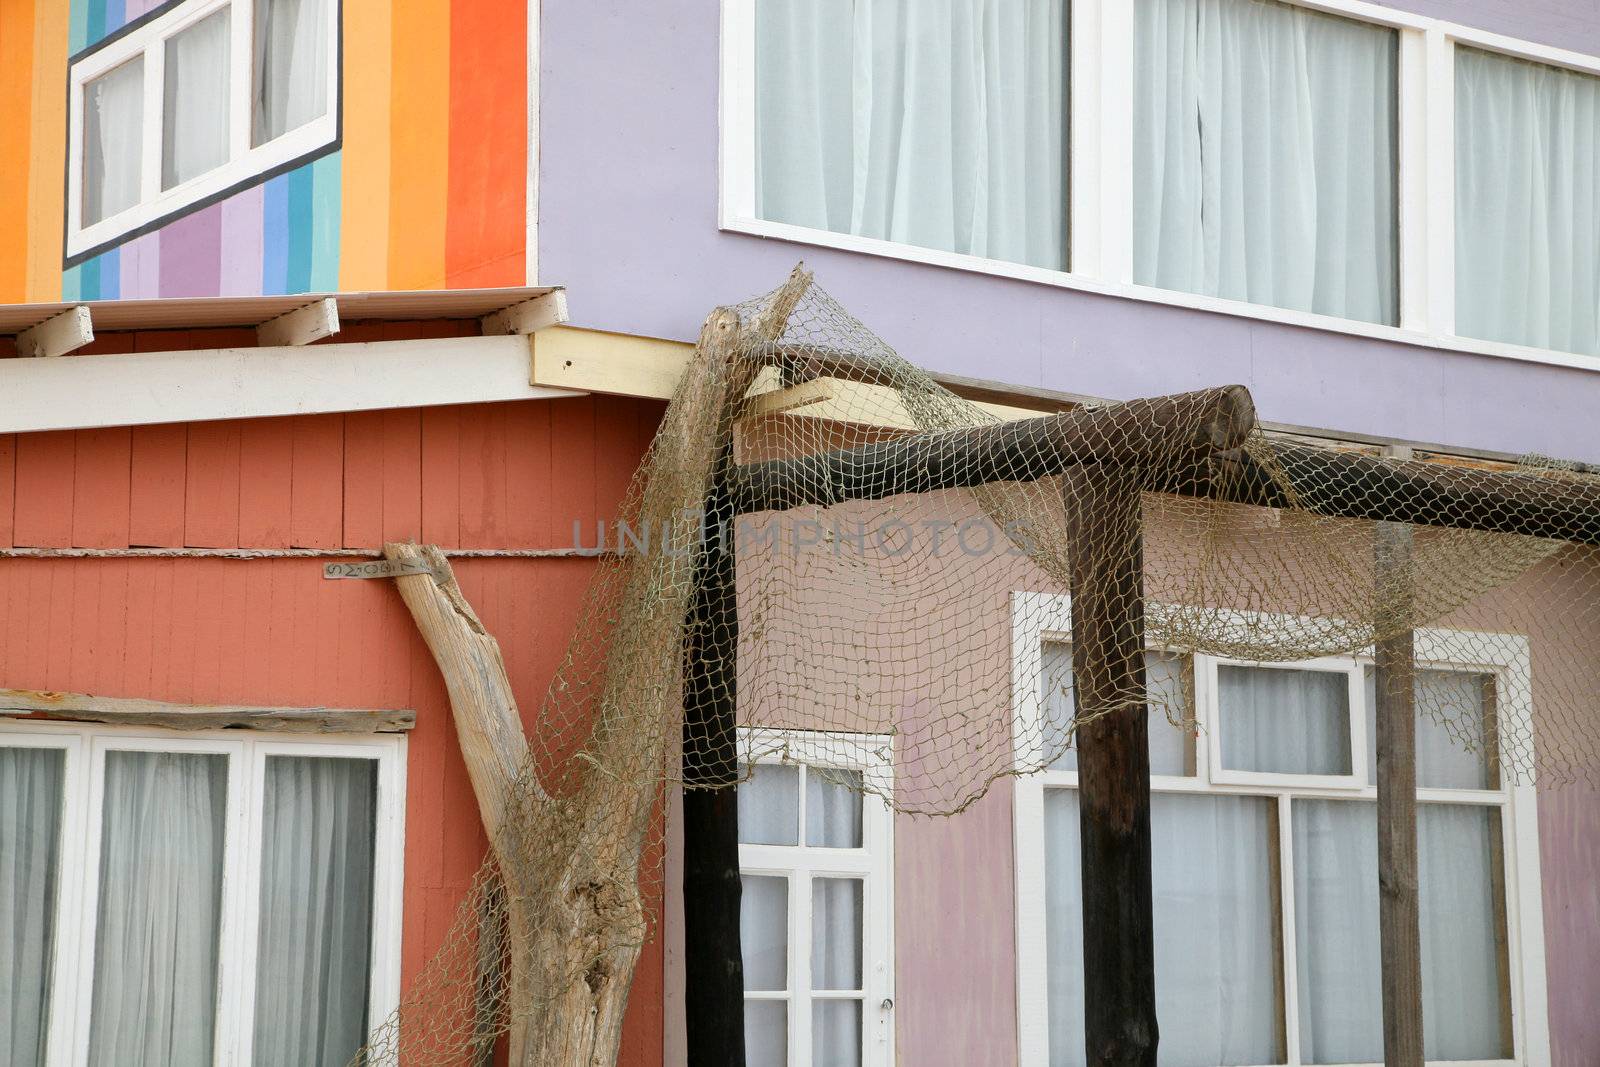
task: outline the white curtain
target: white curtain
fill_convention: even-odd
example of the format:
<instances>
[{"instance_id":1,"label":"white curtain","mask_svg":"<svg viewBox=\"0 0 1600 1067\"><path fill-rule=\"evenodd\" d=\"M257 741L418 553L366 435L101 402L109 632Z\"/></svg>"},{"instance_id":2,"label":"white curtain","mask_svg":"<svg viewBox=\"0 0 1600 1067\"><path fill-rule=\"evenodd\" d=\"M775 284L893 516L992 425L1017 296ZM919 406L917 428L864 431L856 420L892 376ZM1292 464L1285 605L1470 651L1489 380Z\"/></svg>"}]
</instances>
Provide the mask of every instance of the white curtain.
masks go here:
<instances>
[{"instance_id":1,"label":"white curtain","mask_svg":"<svg viewBox=\"0 0 1600 1067\"><path fill-rule=\"evenodd\" d=\"M857 990L863 987L863 883L856 879L816 878L812 879L812 918L811 985L813 990ZM817 1067L855 1067L861 1060L861 1001L853 999L847 1000L813 999L813 1064Z\"/></svg>"},{"instance_id":2,"label":"white curtain","mask_svg":"<svg viewBox=\"0 0 1600 1067\"><path fill-rule=\"evenodd\" d=\"M1191 744L1181 724L1192 716L1185 691L1183 658L1168 653L1146 652L1145 657L1147 696L1147 728L1151 774L1177 777L1189 775ZM1075 714L1075 698L1070 645L1059 642L1045 642L1042 646L1043 721L1041 727L1045 755L1052 770L1077 770L1076 744L1072 731Z\"/></svg>"},{"instance_id":3,"label":"white curtain","mask_svg":"<svg viewBox=\"0 0 1600 1067\"><path fill-rule=\"evenodd\" d=\"M1417 670L1414 689L1416 769L1418 787L1427 788L1485 789L1493 785L1484 743L1492 727L1485 721L1486 687L1492 683L1488 676L1461 671ZM1367 752L1369 784L1376 786L1376 711L1374 670L1366 669Z\"/></svg>"},{"instance_id":4,"label":"white curtain","mask_svg":"<svg viewBox=\"0 0 1600 1067\"><path fill-rule=\"evenodd\" d=\"M323 115L327 109L327 76L330 49L327 0L258 0L255 6L254 47L253 144L261 145Z\"/></svg>"},{"instance_id":5,"label":"white curtain","mask_svg":"<svg viewBox=\"0 0 1600 1067\"><path fill-rule=\"evenodd\" d=\"M1225 768L1240 771L1338 775L1351 773L1349 689L1346 674L1338 672L1222 665L1218 670L1222 763Z\"/></svg>"},{"instance_id":6,"label":"white curtain","mask_svg":"<svg viewBox=\"0 0 1600 1067\"><path fill-rule=\"evenodd\" d=\"M116 751L107 753L89 1059L92 1067L160 1067L211 1062L217 987L218 940L223 863L227 756Z\"/></svg>"},{"instance_id":7,"label":"white curtain","mask_svg":"<svg viewBox=\"0 0 1600 1067\"><path fill-rule=\"evenodd\" d=\"M376 786L375 765L372 760L273 756L266 761L260 913L253 1052L254 1067L344 1067L365 1041L370 970Z\"/></svg>"},{"instance_id":8,"label":"white curtain","mask_svg":"<svg viewBox=\"0 0 1600 1067\"><path fill-rule=\"evenodd\" d=\"M1273 801L1262 798L1157 794L1152 799L1152 880L1155 913L1157 1009L1162 1067L1222 1067L1279 1062L1276 958ZM1076 791L1054 789L1046 791L1047 951L1051 1067L1076 1067L1084 1063L1081 909L1081 866Z\"/></svg>"},{"instance_id":9,"label":"white curtain","mask_svg":"<svg viewBox=\"0 0 1600 1067\"><path fill-rule=\"evenodd\" d=\"M857 848L862 847L862 777L860 772L808 767L806 771L806 800L807 844L814 847Z\"/></svg>"},{"instance_id":10,"label":"white curtain","mask_svg":"<svg viewBox=\"0 0 1600 1067\"><path fill-rule=\"evenodd\" d=\"M1456 213L1457 331L1460 335L1594 355L1600 353L1600 78L1458 46L1456 50Z\"/></svg>"},{"instance_id":11,"label":"white curtain","mask_svg":"<svg viewBox=\"0 0 1600 1067\"><path fill-rule=\"evenodd\" d=\"M134 206L140 198L143 102L143 57L137 57L85 85L83 102L84 118L82 222L87 226Z\"/></svg>"},{"instance_id":12,"label":"white curtain","mask_svg":"<svg viewBox=\"0 0 1600 1067\"><path fill-rule=\"evenodd\" d=\"M1134 206L1135 278L1141 284L1380 323L1397 322L1395 174L1397 40L1393 31L1288 5L1254 0L1138 0L1136 17Z\"/></svg>"},{"instance_id":13,"label":"white curtain","mask_svg":"<svg viewBox=\"0 0 1600 1067\"><path fill-rule=\"evenodd\" d=\"M756 14L756 211L763 219L1056 269L1066 266L1067 17L1065 0L758 0Z\"/></svg>"},{"instance_id":14,"label":"white curtain","mask_svg":"<svg viewBox=\"0 0 1600 1067\"><path fill-rule=\"evenodd\" d=\"M63 751L39 748L0 748L0 1062L13 1067L33 1067L44 1063L59 856L64 762Z\"/></svg>"},{"instance_id":15,"label":"white curtain","mask_svg":"<svg viewBox=\"0 0 1600 1067\"><path fill-rule=\"evenodd\" d=\"M229 73L229 27L232 7L222 9L167 41L164 61L163 190L211 170L226 161L229 147L228 108L230 80Z\"/></svg>"},{"instance_id":16,"label":"white curtain","mask_svg":"<svg viewBox=\"0 0 1600 1067\"><path fill-rule=\"evenodd\" d=\"M1306 800L1293 802L1295 898L1302 1059L1310 1064L1382 1061L1376 822L1376 805L1360 802ZM1494 861L1493 839L1500 831L1497 810L1472 806L1424 804L1418 808L1419 878L1423 962L1424 1046L1428 1060L1496 1059L1510 1054L1500 1027L1503 975L1495 928L1495 894L1503 875Z\"/></svg>"}]
</instances>

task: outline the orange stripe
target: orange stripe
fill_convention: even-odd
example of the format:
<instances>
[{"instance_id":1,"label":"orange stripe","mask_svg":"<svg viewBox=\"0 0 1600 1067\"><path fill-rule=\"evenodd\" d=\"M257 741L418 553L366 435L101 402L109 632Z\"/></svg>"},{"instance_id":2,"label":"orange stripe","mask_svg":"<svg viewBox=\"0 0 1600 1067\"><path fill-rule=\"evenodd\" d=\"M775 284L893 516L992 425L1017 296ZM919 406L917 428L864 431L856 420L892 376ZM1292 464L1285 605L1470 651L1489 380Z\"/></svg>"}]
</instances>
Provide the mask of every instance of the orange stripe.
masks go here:
<instances>
[{"instance_id":1,"label":"orange stripe","mask_svg":"<svg viewBox=\"0 0 1600 1067\"><path fill-rule=\"evenodd\" d=\"M452 287L524 284L527 134L526 81L526 0L456 0L451 11L451 40L448 212L446 252L447 282Z\"/></svg>"},{"instance_id":2,"label":"orange stripe","mask_svg":"<svg viewBox=\"0 0 1600 1067\"><path fill-rule=\"evenodd\" d=\"M28 248L29 262L26 293L28 301L55 301L61 297L62 248L66 130L66 61L68 45L70 4L53 0L36 6L33 26L32 117L31 168L29 174Z\"/></svg>"},{"instance_id":3,"label":"orange stripe","mask_svg":"<svg viewBox=\"0 0 1600 1067\"><path fill-rule=\"evenodd\" d=\"M31 111L35 15L33 0L0 3L0 116L8 117L0 125L0 302L21 302L26 300L30 134L29 123L17 120Z\"/></svg>"},{"instance_id":4,"label":"orange stripe","mask_svg":"<svg viewBox=\"0 0 1600 1067\"><path fill-rule=\"evenodd\" d=\"M389 252L389 285L397 289L432 289L445 287L445 212L447 199L449 118L450 0L412 0L393 9L391 69L405 73L391 83L391 146Z\"/></svg>"},{"instance_id":5,"label":"orange stripe","mask_svg":"<svg viewBox=\"0 0 1600 1067\"><path fill-rule=\"evenodd\" d=\"M340 288L345 291L380 290L388 287L388 231L389 223L392 8L388 2L371 0L344 4L343 63L347 75L343 89L342 205L340 225Z\"/></svg>"}]
</instances>

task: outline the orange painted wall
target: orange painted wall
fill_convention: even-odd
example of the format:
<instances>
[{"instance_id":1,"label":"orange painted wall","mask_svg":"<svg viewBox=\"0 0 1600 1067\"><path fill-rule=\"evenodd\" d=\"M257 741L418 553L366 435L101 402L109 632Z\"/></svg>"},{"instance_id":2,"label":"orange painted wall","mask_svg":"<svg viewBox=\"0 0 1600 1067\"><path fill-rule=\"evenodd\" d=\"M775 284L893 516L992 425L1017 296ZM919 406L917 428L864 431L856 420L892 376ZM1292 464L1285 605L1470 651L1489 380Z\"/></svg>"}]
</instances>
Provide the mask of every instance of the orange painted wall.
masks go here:
<instances>
[{"instance_id":1,"label":"orange painted wall","mask_svg":"<svg viewBox=\"0 0 1600 1067\"><path fill-rule=\"evenodd\" d=\"M384 539L421 539L452 547L569 547L572 520L609 519L659 420L661 405L645 401L588 398L42 434L0 435L0 547L369 547ZM319 559L36 559L0 558L0 686L52 689L181 701L407 707L419 714L409 742L403 977L408 984L440 944L486 847L441 679L391 582L323 580ZM466 595L500 643L520 706L531 717L565 651L594 564L583 559L460 559L454 565ZM661 946L651 944L642 958L631 1001L624 1063L637 1067L661 1062ZM109 337L96 344L113 348L217 344L219 331L179 335ZM445 332L401 323L375 332L408 335Z\"/></svg>"}]
</instances>

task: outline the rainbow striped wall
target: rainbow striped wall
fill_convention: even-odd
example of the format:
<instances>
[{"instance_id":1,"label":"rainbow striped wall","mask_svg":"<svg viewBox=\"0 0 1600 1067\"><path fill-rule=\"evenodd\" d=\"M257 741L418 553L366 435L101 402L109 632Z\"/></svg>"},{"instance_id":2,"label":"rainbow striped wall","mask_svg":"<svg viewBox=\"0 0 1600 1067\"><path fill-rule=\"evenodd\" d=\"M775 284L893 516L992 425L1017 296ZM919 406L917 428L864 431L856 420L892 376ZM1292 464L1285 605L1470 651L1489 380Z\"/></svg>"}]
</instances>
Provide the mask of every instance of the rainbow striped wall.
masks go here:
<instances>
[{"instance_id":1,"label":"rainbow striped wall","mask_svg":"<svg viewBox=\"0 0 1600 1067\"><path fill-rule=\"evenodd\" d=\"M0 179L0 302L268 294L316 291L517 285L525 283L527 0L343 0L342 145L334 152L191 213L80 264L62 268L67 58L160 5L157 0L5 0L0 3Z\"/></svg>"}]
</instances>

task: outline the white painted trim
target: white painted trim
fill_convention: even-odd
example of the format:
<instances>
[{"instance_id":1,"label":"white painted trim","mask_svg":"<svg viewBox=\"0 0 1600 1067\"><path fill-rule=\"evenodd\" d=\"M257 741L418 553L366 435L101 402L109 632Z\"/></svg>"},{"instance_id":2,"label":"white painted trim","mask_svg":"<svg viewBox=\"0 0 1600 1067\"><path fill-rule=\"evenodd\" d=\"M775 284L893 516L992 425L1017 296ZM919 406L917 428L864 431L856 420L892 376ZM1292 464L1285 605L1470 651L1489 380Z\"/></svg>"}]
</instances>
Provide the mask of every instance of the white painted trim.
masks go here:
<instances>
[{"instance_id":1,"label":"white painted trim","mask_svg":"<svg viewBox=\"0 0 1600 1067\"><path fill-rule=\"evenodd\" d=\"M1418 789L1418 803L1474 804L1499 808L1503 814L1514 1060L1440 1062L1439 1067L1551 1067L1536 787L1526 778L1497 790ZM1045 934L1043 805L1045 788L1076 788L1076 773L1047 769L1018 778L1014 798L1014 835L1019 1065L1039 1067L1048 1062L1048 981ZM1196 665L1196 714L1199 728L1213 737L1211 744L1199 746L1196 778L1151 777L1152 792L1252 796L1278 799L1288 1064L1299 1065L1294 924L1292 827L1288 815L1289 798L1376 802L1376 789L1365 784L1365 686L1352 692L1353 745L1359 743L1361 788L1300 785L1298 776L1269 776L1283 781L1219 782L1207 766L1205 750L1216 745L1214 675L1207 694L1206 672ZM1013 693L1017 770L1037 768L1040 756L1030 745L1043 705L1038 690L1044 640L1070 641L1070 597L1037 591L1012 593ZM1531 663L1528 639L1520 635L1430 628L1417 630L1415 658L1420 666L1493 673L1509 707L1532 707ZM1533 751L1533 724L1511 715L1500 720L1504 748ZM1370 647L1350 656L1317 661L1351 670L1357 679L1371 661ZM1254 612L1230 612L1222 617L1243 629L1270 617ZM1449 658L1470 647L1480 659L1472 663Z\"/></svg>"},{"instance_id":2,"label":"white painted trim","mask_svg":"<svg viewBox=\"0 0 1600 1067\"><path fill-rule=\"evenodd\" d=\"M1075 0L1071 7L1070 131L1070 271L1059 271L758 219L755 208L754 0L723 0L719 91L720 139L719 226L722 230L1032 282L1048 286L1448 351L1588 370L1600 370L1600 357L1457 336L1454 327L1454 211L1453 46L1458 43L1600 75L1600 57L1544 46L1358 0L1291 0L1287 2L1392 28L1399 32L1399 148L1400 326L1389 326L1138 285L1132 283L1132 5L1120 0Z\"/></svg>"},{"instance_id":3,"label":"white painted trim","mask_svg":"<svg viewBox=\"0 0 1600 1067\"><path fill-rule=\"evenodd\" d=\"M97 912L99 845L104 804L104 768L107 751L220 753L228 758L215 1060L220 1066L249 1064L257 942L264 761L269 754L374 759L377 769L369 1020L374 1034L399 1004L402 918L406 742L404 736L310 736L294 740L246 731L206 731L182 734L129 727L0 720L0 746L59 748L66 753L61 830L60 870L47 1061L50 1067L80 1067L87 1062Z\"/></svg>"},{"instance_id":4,"label":"white painted trim","mask_svg":"<svg viewBox=\"0 0 1600 1067\"><path fill-rule=\"evenodd\" d=\"M253 0L187 0L103 47L95 48L70 66L67 143L66 256L72 257L108 243L271 170L332 144L339 135L341 57L334 53L340 43L339 3L328 3L327 111L320 117L262 145L252 148L250 101L253 79ZM161 187L163 65L165 40L224 7L231 7L229 67L230 159L218 167L164 191ZM141 190L138 204L86 227L82 218L83 139L83 90L88 81L140 55L144 60Z\"/></svg>"},{"instance_id":5,"label":"white painted trim","mask_svg":"<svg viewBox=\"0 0 1600 1067\"><path fill-rule=\"evenodd\" d=\"M79 305L60 313L16 335L15 341L19 355L26 357L53 357L65 355L94 341L91 310L87 305Z\"/></svg>"},{"instance_id":6,"label":"white painted trim","mask_svg":"<svg viewBox=\"0 0 1600 1067\"><path fill-rule=\"evenodd\" d=\"M579 396L580 392L529 385L529 340L518 335L349 343L296 347L224 349L83 356L57 360L0 360L0 394L7 398L0 410L0 433L132 425Z\"/></svg>"},{"instance_id":7,"label":"white painted trim","mask_svg":"<svg viewBox=\"0 0 1600 1067\"><path fill-rule=\"evenodd\" d=\"M1257 785L1272 788L1317 788L1345 791L1366 789L1369 777L1366 761L1366 737L1364 709L1364 678L1362 666L1354 658L1330 657L1287 663L1256 663L1197 654L1194 665L1197 721L1207 726L1204 732L1209 760L1209 781L1219 785ZM1267 670L1286 669L1345 674L1347 685L1347 705L1352 771L1347 775L1327 775L1256 772L1226 768L1222 756L1223 718L1221 714L1218 668L1225 665Z\"/></svg>"},{"instance_id":8,"label":"white painted trim","mask_svg":"<svg viewBox=\"0 0 1600 1067\"><path fill-rule=\"evenodd\" d=\"M336 334L340 328L337 299L333 297L327 297L280 315L261 324L256 329L258 344L263 347L304 345Z\"/></svg>"}]
</instances>

